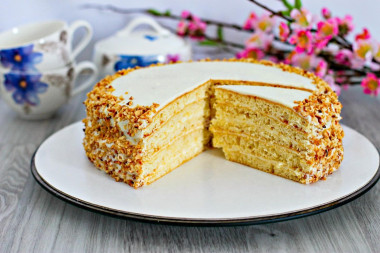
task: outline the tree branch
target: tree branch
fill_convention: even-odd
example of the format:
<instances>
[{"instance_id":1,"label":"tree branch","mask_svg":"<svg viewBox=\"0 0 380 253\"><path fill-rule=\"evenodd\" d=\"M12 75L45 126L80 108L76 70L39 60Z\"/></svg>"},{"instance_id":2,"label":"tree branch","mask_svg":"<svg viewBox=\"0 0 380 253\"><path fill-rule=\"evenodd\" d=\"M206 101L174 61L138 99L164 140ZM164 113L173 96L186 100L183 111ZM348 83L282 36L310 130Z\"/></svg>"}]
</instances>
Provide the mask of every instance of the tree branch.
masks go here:
<instances>
[{"instance_id":1,"label":"tree branch","mask_svg":"<svg viewBox=\"0 0 380 253\"><path fill-rule=\"evenodd\" d=\"M284 15L280 12L276 12L272 10L266 6L262 4L255 0L249 0L247 1L251 2L265 10L271 13L272 15L280 17L284 19L289 22L293 22L295 21L291 18Z\"/></svg>"}]
</instances>

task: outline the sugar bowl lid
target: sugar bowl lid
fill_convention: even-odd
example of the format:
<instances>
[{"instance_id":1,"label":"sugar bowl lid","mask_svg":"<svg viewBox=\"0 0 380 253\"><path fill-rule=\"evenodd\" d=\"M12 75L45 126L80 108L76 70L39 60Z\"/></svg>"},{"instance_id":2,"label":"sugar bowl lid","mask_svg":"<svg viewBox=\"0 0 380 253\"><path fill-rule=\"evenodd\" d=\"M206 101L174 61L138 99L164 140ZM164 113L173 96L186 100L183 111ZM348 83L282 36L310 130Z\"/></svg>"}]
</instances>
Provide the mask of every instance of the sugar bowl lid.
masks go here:
<instances>
[{"instance_id":1,"label":"sugar bowl lid","mask_svg":"<svg viewBox=\"0 0 380 253\"><path fill-rule=\"evenodd\" d=\"M109 54L124 55L146 55L169 54L174 54L190 48L189 43L182 38L172 33L157 23L153 18L142 16L131 21L126 27L115 34L115 35L100 41L96 43L94 50ZM147 25L152 29L137 30L135 29L141 25Z\"/></svg>"}]
</instances>

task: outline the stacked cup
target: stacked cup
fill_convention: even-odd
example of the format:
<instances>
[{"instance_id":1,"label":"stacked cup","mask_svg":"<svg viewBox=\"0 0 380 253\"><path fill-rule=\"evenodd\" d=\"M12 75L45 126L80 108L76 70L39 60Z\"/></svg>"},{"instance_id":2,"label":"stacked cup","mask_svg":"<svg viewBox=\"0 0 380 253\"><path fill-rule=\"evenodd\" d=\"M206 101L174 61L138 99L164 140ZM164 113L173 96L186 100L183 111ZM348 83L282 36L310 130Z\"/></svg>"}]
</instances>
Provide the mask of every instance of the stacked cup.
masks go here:
<instances>
[{"instance_id":1,"label":"stacked cup","mask_svg":"<svg viewBox=\"0 0 380 253\"><path fill-rule=\"evenodd\" d=\"M6 103L18 113L22 117L28 119L40 119L47 118L54 114L60 106L67 102L69 98L76 95L93 84L97 76L97 67L91 62L86 61L77 64L75 61L76 56L87 46L91 39L92 35L92 29L89 23L85 21L78 20L69 25L62 21L52 21L25 25L0 33L0 94ZM76 30L82 27L85 29L86 33L73 49L72 45L73 35ZM82 83L74 87L74 84L79 74L84 72L90 73Z\"/></svg>"}]
</instances>

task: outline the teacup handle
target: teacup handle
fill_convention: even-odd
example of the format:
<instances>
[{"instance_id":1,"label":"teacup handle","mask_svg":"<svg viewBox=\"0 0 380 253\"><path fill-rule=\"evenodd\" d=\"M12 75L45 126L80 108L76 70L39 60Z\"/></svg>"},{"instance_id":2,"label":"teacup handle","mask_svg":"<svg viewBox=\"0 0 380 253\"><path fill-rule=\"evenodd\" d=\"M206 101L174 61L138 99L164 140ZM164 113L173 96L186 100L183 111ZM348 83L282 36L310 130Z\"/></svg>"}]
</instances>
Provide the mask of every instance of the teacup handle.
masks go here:
<instances>
[{"instance_id":1,"label":"teacup handle","mask_svg":"<svg viewBox=\"0 0 380 253\"><path fill-rule=\"evenodd\" d=\"M148 25L153 28L156 32L164 36L170 34L170 31L164 28L153 19L149 17L143 16L142 16L132 20L125 28L119 31L116 35L119 36L127 36L131 33L140 25Z\"/></svg>"},{"instance_id":2,"label":"teacup handle","mask_svg":"<svg viewBox=\"0 0 380 253\"><path fill-rule=\"evenodd\" d=\"M92 72L90 76L89 76L87 80L75 87L72 91L70 95L70 97L73 97L77 95L81 92L86 89L92 85L94 85L98 74L98 71L96 65L93 63L88 61L84 61L84 62L79 63L76 67L74 79L74 84L76 80L80 73L86 70L90 70Z\"/></svg>"},{"instance_id":3,"label":"teacup handle","mask_svg":"<svg viewBox=\"0 0 380 253\"><path fill-rule=\"evenodd\" d=\"M86 32L86 33L79 43L76 46L73 50L72 53L71 58L72 60L76 58L76 57L89 43L92 37L93 33L92 27L91 26L87 21L81 20L77 20L72 23L69 28L69 33L71 37L71 42L69 43L72 43L74 32L78 29L82 27L85 28Z\"/></svg>"}]
</instances>

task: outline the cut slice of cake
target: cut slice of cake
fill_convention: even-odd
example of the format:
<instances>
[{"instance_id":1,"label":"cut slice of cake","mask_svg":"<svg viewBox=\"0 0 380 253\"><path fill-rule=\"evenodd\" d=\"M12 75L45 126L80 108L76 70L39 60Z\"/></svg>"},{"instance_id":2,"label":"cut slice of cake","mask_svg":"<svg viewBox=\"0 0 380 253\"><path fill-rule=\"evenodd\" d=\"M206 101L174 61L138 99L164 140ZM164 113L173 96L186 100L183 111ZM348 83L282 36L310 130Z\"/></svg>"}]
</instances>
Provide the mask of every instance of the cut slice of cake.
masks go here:
<instances>
[{"instance_id":1,"label":"cut slice of cake","mask_svg":"<svg viewBox=\"0 0 380 253\"><path fill-rule=\"evenodd\" d=\"M212 143L214 147L222 148L227 159L247 165L264 171L303 183L310 183L325 177L336 169L336 158L343 155L338 139L330 138L331 128L324 130L322 125L314 125L293 109L297 105L296 100L305 100L312 94L308 91L262 86L252 86L242 85L230 86L222 85L215 88L215 101L214 106L216 113L210 128L213 135ZM312 141L315 136L320 136L321 144L316 146ZM335 125L339 121L333 121Z\"/></svg>"},{"instance_id":2,"label":"cut slice of cake","mask_svg":"<svg viewBox=\"0 0 380 253\"><path fill-rule=\"evenodd\" d=\"M237 162L302 183L310 183L324 178L338 168L343 158L342 138L343 132L339 124L341 106L336 95L325 82L313 75L297 68L265 62L229 60L231 61L205 61L173 64L125 70L105 79L98 83L85 101L88 116L84 119L85 127L84 145L87 156L96 167L108 173L118 181L123 181L136 188L153 182L195 156L211 145L222 149L227 159Z\"/></svg>"}]
</instances>

